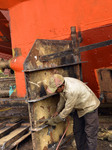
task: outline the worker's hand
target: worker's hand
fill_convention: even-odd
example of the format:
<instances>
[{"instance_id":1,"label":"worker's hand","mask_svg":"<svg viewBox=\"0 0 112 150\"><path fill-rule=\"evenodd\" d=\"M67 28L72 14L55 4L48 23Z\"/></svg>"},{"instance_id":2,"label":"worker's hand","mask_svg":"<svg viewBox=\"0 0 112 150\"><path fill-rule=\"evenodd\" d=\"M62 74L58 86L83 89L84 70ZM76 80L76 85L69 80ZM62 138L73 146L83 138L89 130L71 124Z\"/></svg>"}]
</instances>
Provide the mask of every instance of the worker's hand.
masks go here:
<instances>
[{"instance_id":1,"label":"worker's hand","mask_svg":"<svg viewBox=\"0 0 112 150\"><path fill-rule=\"evenodd\" d=\"M65 120L63 119L62 119L59 115L55 117L48 120L45 124L53 126L56 126L56 124L61 122Z\"/></svg>"},{"instance_id":2,"label":"worker's hand","mask_svg":"<svg viewBox=\"0 0 112 150\"><path fill-rule=\"evenodd\" d=\"M54 120L54 118L52 118L48 120L45 124L53 126L56 126L56 124Z\"/></svg>"},{"instance_id":3,"label":"worker's hand","mask_svg":"<svg viewBox=\"0 0 112 150\"><path fill-rule=\"evenodd\" d=\"M55 112L52 116L52 117L56 117L58 114L58 112Z\"/></svg>"}]
</instances>

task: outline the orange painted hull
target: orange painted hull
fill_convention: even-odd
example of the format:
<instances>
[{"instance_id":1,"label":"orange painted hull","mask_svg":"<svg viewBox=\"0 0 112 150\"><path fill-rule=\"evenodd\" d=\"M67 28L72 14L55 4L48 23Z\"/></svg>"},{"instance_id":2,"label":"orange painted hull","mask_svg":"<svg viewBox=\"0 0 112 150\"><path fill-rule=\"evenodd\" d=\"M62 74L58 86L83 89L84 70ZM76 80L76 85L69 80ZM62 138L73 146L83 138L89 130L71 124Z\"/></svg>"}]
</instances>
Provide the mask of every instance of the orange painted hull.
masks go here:
<instances>
[{"instance_id":1,"label":"orange painted hull","mask_svg":"<svg viewBox=\"0 0 112 150\"><path fill-rule=\"evenodd\" d=\"M11 30L12 48L17 48L15 47L21 48L22 56L22 60L16 61L22 65L28 54L33 44L36 39L55 39L59 40L70 39L70 27L73 26L80 27L83 35L83 41L82 45L85 45L99 42L107 40L112 38L112 25L111 27L112 19L111 15L112 13L112 0L98 0L100 1L92 0L87 1L71 0L29 0L9 8L11 23ZM98 84L97 84L94 71L99 68L112 66L111 61L112 63L112 46L108 46L110 47L106 47L82 53L81 57L83 61L88 61L88 64L83 64L82 68L83 72L83 78L85 82L89 82L87 83L98 96ZM19 73L15 69L16 75L16 83L18 88L17 92L19 97L24 97L26 94L24 74L20 68ZM15 61L15 65L11 63L12 68L16 66L16 64L18 68L18 65ZM13 4L14 0L12 0Z\"/></svg>"}]
</instances>

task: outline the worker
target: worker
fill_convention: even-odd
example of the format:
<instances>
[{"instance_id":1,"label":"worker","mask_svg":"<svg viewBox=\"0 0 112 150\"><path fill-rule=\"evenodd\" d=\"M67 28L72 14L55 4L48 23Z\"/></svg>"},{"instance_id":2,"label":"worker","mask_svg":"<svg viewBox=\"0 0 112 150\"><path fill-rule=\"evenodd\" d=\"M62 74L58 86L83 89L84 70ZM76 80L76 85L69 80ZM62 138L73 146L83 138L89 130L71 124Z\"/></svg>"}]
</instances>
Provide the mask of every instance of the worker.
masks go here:
<instances>
[{"instance_id":1,"label":"worker","mask_svg":"<svg viewBox=\"0 0 112 150\"><path fill-rule=\"evenodd\" d=\"M64 121L67 116L71 113L73 114L73 130L77 148L77 150L96 150L97 146L97 136L99 124L98 117L98 106L100 105L100 101L99 100L92 91L86 84L79 80L74 78L68 77L62 77L64 76L57 74L55 74L50 78L48 87L47 88L47 92L52 93L59 93L60 95L60 101L58 102L57 109L54 116L48 120L46 124L53 126L56 126L57 123Z\"/></svg>"}]
</instances>

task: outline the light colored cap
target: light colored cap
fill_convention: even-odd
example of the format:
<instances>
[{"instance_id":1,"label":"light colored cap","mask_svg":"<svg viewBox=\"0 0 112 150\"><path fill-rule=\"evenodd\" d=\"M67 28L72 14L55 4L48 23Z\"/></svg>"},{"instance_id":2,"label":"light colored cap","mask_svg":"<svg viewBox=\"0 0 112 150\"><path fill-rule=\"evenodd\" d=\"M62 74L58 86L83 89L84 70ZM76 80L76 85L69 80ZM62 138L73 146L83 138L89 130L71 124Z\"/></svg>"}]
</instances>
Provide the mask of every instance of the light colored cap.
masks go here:
<instances>
[{"instance_id":1,"label":"light colored cap","mask_svg":"<svg viewBox=\"0 0 112 150\"><path fill-rule=\"evenodd\" d=\"M55 91L56 91L58 87L62 85L64 81L64 77L63 76L58 74L55 74L50 78L49 83L47 90L49 93L55 93Z\"/></svg>"}]
</instances>

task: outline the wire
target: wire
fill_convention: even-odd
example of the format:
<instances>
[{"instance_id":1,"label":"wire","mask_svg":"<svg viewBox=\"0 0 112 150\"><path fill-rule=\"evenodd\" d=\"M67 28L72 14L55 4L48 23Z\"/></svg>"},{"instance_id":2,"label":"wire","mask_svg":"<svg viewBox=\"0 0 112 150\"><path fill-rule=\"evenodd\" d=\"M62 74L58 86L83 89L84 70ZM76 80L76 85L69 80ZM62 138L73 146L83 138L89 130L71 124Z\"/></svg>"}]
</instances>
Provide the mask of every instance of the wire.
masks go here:
<instances>
[{"instance_id":1,"label":"wire","mask_svg":"<svg viewBox=\"0 0 112 150\"><path fill-rule=\"evenodd\" d=\"M68 125L67 126L64 133L63 134L56 148L56 150L58 150L61 143L68 129L69 125L69 119L67 118Z\"/></svg>"}]
</instances>

